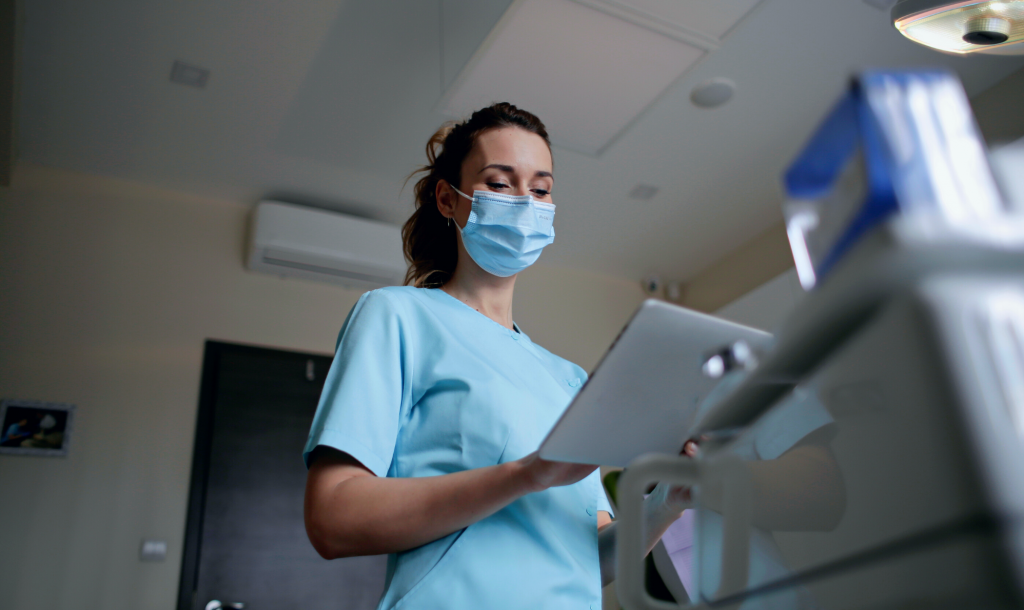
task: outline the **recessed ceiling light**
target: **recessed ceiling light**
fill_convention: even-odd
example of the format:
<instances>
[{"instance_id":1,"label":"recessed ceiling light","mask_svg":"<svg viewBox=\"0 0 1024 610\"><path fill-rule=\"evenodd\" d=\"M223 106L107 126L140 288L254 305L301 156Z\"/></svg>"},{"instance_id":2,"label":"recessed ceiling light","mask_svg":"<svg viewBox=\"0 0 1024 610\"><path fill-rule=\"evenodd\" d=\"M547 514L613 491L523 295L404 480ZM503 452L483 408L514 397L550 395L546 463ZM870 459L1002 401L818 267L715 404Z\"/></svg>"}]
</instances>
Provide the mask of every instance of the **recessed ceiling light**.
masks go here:
<instances>
[{"instance_id":1,"label":"recessed ceiling light","mask_svg":"<svg viewBox=\"0 0 1024 610\"><path fill-rule=\"evenodd\" d=\"M203 89L206 85L210 72L209 70L198 66L192 65L179 61L173 63L170 80L175 83Z\"/></svg>"},{"instance_id":2,"label":"recessed ceiling light","mask_svg":"<svg viewBox=\"0 0 1024 610\"><path fill-rule=\"evenodd\" d=\"M629 193L630 198L647 201L653 198L659 190L659 188L655 186L641 183L636 185Z\"/></svg>"},{"instance_id":3,"label":"recessed ceiling light","mask_svg":"<svg viewBox=\"0 0 1024 610\"><path fill-rule=\"evenodd\" d=\"M728 79L722 78L713 78L698 85L693 89L690 96L691 100L696 106L704 108L711 108L721 106L731 99L735 91L736 86L734 82Z\"/></svg>"}]
</instances>

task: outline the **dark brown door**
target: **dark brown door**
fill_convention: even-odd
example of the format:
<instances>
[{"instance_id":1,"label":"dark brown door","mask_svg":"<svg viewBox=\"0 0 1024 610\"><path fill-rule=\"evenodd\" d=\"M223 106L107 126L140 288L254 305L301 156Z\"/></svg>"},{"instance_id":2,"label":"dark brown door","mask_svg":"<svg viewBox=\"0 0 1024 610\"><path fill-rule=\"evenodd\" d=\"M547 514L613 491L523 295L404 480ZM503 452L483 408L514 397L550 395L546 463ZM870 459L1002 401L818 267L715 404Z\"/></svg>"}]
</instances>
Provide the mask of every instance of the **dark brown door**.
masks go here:
<instances>
[{"instance_id":1,"label":"dark brown door","mask_svg":"<svg viewBox=\"0 0 1024 610\"><path fill-rule=\"evenodd\" d=\"M331 357L209 341L206 345L178 610L202 610L215 599L226 608L244 602L246 610L369 610L376 607L383 588L387 557L379 556L326 561L319 557L309 542L304 529L302 507L306 471L301 456Z\"/></svg>"}]
</instances>

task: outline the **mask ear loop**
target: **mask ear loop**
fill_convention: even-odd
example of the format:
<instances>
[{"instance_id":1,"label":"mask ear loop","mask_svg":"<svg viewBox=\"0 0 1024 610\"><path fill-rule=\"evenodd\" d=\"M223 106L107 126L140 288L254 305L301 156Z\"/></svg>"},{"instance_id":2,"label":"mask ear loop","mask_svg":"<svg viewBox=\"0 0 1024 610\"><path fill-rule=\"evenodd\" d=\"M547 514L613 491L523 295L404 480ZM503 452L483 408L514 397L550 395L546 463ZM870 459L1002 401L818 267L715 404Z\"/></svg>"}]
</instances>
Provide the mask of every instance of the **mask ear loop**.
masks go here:
<instances>
[{"instance_id":1,"label":"mask ear loop","mask_svg":"<svg viewBox=\"0 0 1024 610\"><path fill-rule=\"evenodd\" d=\"M463 197L467 199L472 200L472 198L466 195L449 183L449 186L457 193ZM448 220L448 227L450 228L452 219L449 215Z\"/></svg>"}]
</instances>

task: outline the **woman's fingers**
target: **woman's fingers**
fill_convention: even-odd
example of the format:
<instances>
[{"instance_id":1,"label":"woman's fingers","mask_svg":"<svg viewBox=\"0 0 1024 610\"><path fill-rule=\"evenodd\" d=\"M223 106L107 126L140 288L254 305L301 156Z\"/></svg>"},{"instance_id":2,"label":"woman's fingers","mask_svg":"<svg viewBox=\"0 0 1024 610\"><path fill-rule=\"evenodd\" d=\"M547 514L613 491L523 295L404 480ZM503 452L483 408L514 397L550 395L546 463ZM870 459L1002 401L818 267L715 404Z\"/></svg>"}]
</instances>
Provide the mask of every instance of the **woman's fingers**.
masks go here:
<instances>
[{"instance_id":1,"label":"woman's fingers","mask_svg":"<svg viewBox=\"0 0 1024 610\"><path fill-rule=\"evenodd\" d=\"M578 482L596 470L596 466L572 463L548 461L541 458L535 453L523 459L537 485L541 489L558 486L568 485Z\"/></svg>"},{"instance_id":2,"label":"woman's fingers","mask_svg":"<svg viewBox=\"0 0 1024 610\"><path fill-rule=\"evenodd\" d=\"M690 487L682 486L673 486L669 491L667 500L669 504L676 507L680 511L688 507L692 502L692 493Z\"/></svg>"},{"instance_id":3,"label":"woman's fingers","mask_svg":"<svg viewBox=\"0 0 1024 610\"><path fill-rule=\"evenodd\" d=\"M699 447L698 443L694 440L689 440L684 444L683 453L687 456L693 458L697 457L699 454Z\"/></svg>"},{"instance_id":4,"label":"woman's fingers","mask_svg":"<svg viewBox=\"0 0 1024 610\"><path fill-rule=\"evenodd\" d=\"M692 494L690 486L674 486L669 487L666 499L667 504L676 508L681 511L691 505L692 501ZM700 451L698 442L695 440L688 440L684 445L681 454L691 458L696 458Z\"/></svg>"},{"instance_id":5,"label":"woman's fingers","mask_svg":"<svg viewBox=\"0 0 1024 610\"><path fill-rule=\"evenodd\" d=\"M570 485L579 481L591 474L596 468L596 466L566 463L553 462L549 462L552 476L552 486Z\"/></svg>"}]
</instances>

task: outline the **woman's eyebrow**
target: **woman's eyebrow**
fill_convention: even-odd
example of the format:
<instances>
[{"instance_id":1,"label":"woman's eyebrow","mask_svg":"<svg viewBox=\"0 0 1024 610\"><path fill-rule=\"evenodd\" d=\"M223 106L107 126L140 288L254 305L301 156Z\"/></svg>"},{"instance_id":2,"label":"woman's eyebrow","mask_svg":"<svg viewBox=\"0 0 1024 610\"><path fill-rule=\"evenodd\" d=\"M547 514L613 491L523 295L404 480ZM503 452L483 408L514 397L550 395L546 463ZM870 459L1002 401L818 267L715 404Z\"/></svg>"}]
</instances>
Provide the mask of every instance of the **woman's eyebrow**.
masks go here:
<instances>
[{"instance_id":1,"label":"woman's eyebrow","mask_svg":"<svg viewBox=\"0 0 1024 610\"><path fill-rule=\"evenodd\" d=\"M478 173L482 173L484 171L488 169L498 169L505 172L510 173L516 173L513 167L508 165L496 164L491 164L482 168Z\"/></svg>"},{"instance_id":2,"label":"woman's eyebrow","mask_svg":"<svg viewBox=\"0 0 1024 610\"><path fill-rule=\"evenodd\" d=\"M515 173L515 170L512 166L499 164L491 164L482 168L478 173L481 173L488 169L498 169L510 173ZM540 177L546 177L553 178L553 174L548 171L540 170L535 173L535 176Z\"/></svg>"}]
</instances>

